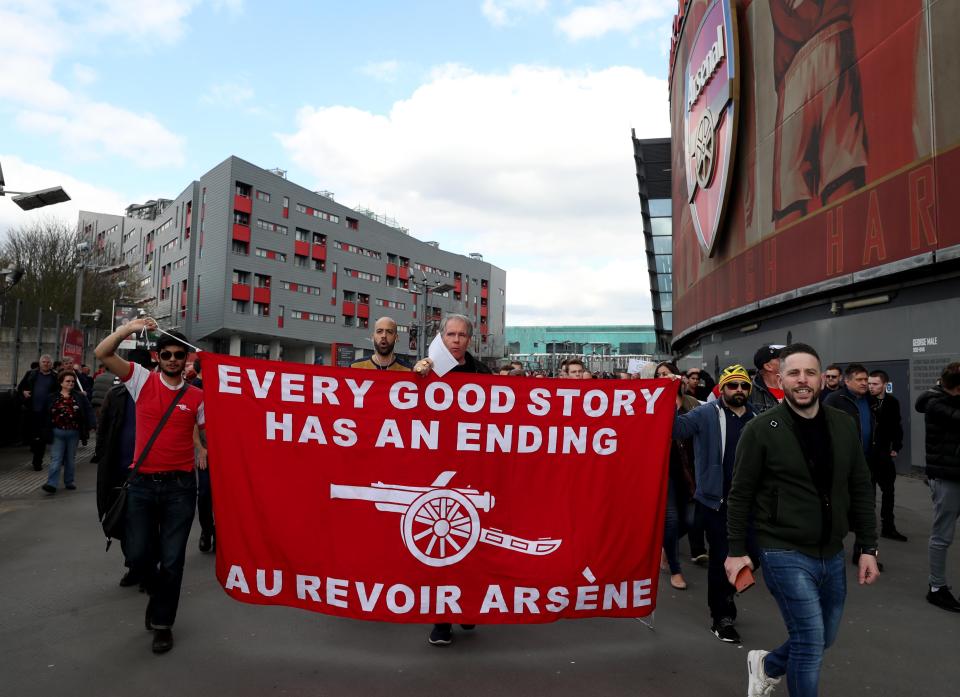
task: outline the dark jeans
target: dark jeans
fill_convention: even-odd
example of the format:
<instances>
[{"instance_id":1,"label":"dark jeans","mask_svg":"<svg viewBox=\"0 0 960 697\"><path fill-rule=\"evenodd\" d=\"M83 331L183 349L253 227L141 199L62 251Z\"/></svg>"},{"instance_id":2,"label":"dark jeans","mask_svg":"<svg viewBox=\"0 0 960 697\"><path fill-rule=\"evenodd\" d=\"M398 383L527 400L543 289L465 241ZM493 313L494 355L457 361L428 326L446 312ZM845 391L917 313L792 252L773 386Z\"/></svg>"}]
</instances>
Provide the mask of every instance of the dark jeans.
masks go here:
<instances>
[{"instance_id":1,"label":"dark jeans","mask_svg":"<svg viewBox=\"0 0 960 697\"><path fill-rule=\"evenodd\" d=\"M707 552L703 520L703 516L698 503L694 508L693 520L687 533L690 550L691 560Z\"/></svg>"},{"instance_id":2,"label":"dark jeans","mask_svg":"<svg viewBox=\"0 0 960 697\"><path fill-rule=\"evenodd\" d=\"M29 434L29 440L32 457L32 463L36 466L41 466L42 464L47 444L43 436L43 428L46 415L42 412L31 412L28 414Z\"/></svg>"},{"instance_id":3,"label":"dark jeans","mask_svg":"<svg viewBox=\"0 0 960 697\"><path fill-rule=\"evenodd\" d=\"M709 545L708 582L708 604L712 618L715 622L723 618L736 619L737 611L734 601L736 589L727 579L724 563L729 553L726 521L727 513L726 503L722 505L719 511L715 511L697 501L703 522L706 538ZM759 555L751 525L746 540L749 555L756 566Z\"/></svg>"},{"instance_id":4,"label":"dark jeans","mask_svg":"<svg viewBox=\"0 0 960 697\"><path fill-rule=\"evenodd\" d=\"M785 675L790 697L816 697L824 651L832 645L838 632L845 600L846 584L843 551L828 559L820 559L789 550L763 549L761 555L763 573L767 586L777 603L785 622L789 637L785 643L768 654L764 660L764 673L773 678Z\"/></svg>"},{"instance_id":5,"label":"dark jeans","mask_svg":"<svg viewBox=\"0 0 960 697\"><path fill-rule=\"evenodd\" d=\"M675 497L674 484L672 480L668 480L668 490L664 524L663 547L671 575L680 574L682 570L679 559L680 522Z\"/></svg>"},{"instance_id":6,"label":"dark jeans","mask_svg":"<svg viewBox=\"0 0 960 697\"><path fill-rule=\"evenodd\" d=\"M175 621L180 595L186 547L194 516L196 501L196 480L193 472L179 472L168 478L145 474L137 475L129 485L126 515L126 551L131 568L145 581L150 598L150 613L152 624L157 628L171 627Z\"/></svg>"},{"instance_id":7,"label":"dark jeans","mask_svg":"<svg viewBox=\"0 0 960 697\"><path fill-rule=\"evenodd\" d=\"M209 466L209 468L197 471L198 477L198 481L197 490L198 494L197 507L198 517L202 532L209 534L214 534L214 521L212 495Z\"/></svg>"},{"instance_id":8,"label":"dark jeans","mask_svg":"<svg viewBox=\"0 0 960 697\"><path fill-rule=\"evenodd\" d=\"M873 456L870 462L871 478L874 485L880 489L882 495L880 517L883 530L895 530L894 515L894 489L896 474L896 469L893 459L889 456Z\"/></svg>"}]
</instances>

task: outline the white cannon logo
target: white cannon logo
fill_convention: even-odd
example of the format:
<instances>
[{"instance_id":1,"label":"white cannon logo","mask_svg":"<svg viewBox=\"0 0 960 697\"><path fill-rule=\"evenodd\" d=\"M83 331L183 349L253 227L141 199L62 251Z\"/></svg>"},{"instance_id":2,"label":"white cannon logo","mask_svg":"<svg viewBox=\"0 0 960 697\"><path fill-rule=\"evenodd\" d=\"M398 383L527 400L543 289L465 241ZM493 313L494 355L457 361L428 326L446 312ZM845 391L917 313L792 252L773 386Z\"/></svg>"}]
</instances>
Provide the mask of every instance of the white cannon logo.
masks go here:
<instances>
[{"instance_id":1,"label":"white cannon logo","mask_svg":"<svg viewBox=\"0 0 960 697\"><path fill-rule=\"evenodd\" d=\"M491 493L469 488L451 488L447 486L455 475L456 471L446 471L441 473L429 487L422 487L387 484L376 482L368 486L357 486L330 484L330 499L373 501L377 510L401 514L401 533L403 541L411 555L426 566L441 567L455 564L465 558L479 542L526 554L541 556L549 554L559 548L562 540L543 538L529 540L507 534L495 528L480 528L479 511L490 512L496 501Z\"/></svg>"}]
</instances>

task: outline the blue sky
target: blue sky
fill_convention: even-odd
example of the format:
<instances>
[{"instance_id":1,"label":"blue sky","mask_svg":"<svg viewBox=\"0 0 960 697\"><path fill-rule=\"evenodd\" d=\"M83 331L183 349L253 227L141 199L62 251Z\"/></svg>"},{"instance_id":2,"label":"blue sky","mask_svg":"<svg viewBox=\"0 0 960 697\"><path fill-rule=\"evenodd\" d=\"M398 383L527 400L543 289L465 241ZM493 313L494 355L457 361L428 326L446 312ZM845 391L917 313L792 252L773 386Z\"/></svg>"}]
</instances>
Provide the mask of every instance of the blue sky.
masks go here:
<instances>
[{"instance_id":1,"label":"blue sky","mask_svg":"<svg viewBox=\"0 0 960 697\"><path fill-rule=\"evenodd\" d=\"M179 193L189 182L232 153L261 166L287 168L290 179L312 188L332 190L345 205L361 204L397 218L415 234L456 252L478 251L508 272L508 324L651 322L629 131L633 126L641 137L667 136L666 51L675 3L671 0L462 0L458 2L281 2L158 0L146 6L121 0L0 0L0 38L7 66L0 77L0 158L11 190L63 183L76 202L48 212L74 220L78 208L119 212L126 203ZM0 232L27 219L7 201L0 200Z\"/></svg>"}]
</instances>

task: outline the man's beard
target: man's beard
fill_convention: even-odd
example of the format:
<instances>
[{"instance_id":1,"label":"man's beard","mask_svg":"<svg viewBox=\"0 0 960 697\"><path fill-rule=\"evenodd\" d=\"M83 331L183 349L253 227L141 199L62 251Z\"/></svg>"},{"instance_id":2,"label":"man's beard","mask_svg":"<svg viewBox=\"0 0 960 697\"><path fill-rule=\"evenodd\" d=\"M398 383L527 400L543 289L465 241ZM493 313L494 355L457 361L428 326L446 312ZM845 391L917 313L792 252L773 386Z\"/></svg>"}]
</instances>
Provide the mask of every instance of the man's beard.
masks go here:
<instances>
[{"instance_id":1,"label":"man's beard","mask_svg":"<svg viewBox=\"0 0 960 697\"><path fill-rule=\"evenodd\" d=\"M802 410L809 409L819 398L819 392L811 387L811 400L806 404L802 404L798 402L792 391L786 390L784 392L784 399L796 410Z\"/></svg>"},{"instance_id":2,"label":"man's beard","mask_svg":"<svg viewBox=\"0 0 960 697\"><path fill-rule=\"evenodd\" d=\"M378 355L385 357L390 356L394 351L395 343L390 343L385 347L378 343L379 344L375 344L375 349Z\"/></svg>"},{"instance_id":3,"label":"man's beard","mask_svg":"<svg viewBox=\"0 0 960 697\"><path fill-rule=\"evenodd\" d=\"M165 375L172 377L182 377L183 369L177 370L169 370L165 368L161 367L161 372Z\"/></svg>"},{"instance_id":4,"label":"man's beard","mask_svg":"<svg viewBox=\"0 0 960 697\"><path fill-rule=\"evenodd\" d=\"M732 395L723 397L724 402L731 407L742 407L747 401L747 396L745 393L739 392Z\"/></svg>"}]
</instances>

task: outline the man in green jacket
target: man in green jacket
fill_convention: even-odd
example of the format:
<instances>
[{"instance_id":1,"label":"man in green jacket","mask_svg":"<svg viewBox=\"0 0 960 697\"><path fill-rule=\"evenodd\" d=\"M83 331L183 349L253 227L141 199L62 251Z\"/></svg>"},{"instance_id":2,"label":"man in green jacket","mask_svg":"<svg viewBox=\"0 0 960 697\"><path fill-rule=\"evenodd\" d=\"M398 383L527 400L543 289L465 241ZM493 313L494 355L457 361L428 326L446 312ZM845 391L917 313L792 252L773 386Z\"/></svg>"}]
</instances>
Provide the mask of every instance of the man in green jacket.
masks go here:
<instances>
[{"instance_id":1,"label":"man in green jacket","mask_svg":"<svg viewBox=\"0 0 960 697\"><path fill-rule=\"evenodd\" d=\"M861 551L858 575L859 584L872 584L878 577L874 492L855 423L843 412L820 404L821 364L817 352L809 345L796 343L781 350L779 378L785 401L759 416L746 426L739 443L728 507L729 554L724 567L732 584L745 566L753 567L746 552L746 531L751 514L757 538L764 578L780 609L788 631L788 641L771 652L757 650L748 652L748 695L769 695L785 674L791 697L816 696L823 653L833 642L838 632L846 593L843 541L852 522Z\"/></svg>"}]
</instances>

